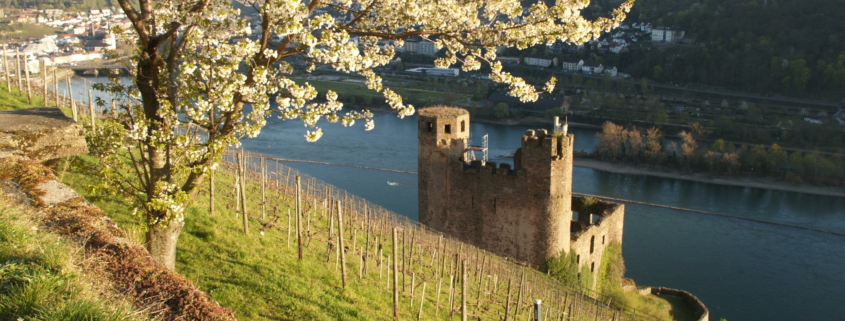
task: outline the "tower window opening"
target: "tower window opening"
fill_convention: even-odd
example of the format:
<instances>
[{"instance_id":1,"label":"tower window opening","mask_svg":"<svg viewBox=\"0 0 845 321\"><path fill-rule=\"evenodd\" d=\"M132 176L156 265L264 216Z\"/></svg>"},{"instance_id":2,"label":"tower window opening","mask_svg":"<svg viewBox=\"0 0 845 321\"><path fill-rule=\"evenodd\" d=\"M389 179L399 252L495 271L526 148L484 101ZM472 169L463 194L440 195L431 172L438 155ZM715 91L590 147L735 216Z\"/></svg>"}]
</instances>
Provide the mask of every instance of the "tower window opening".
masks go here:
<instances>
[{"instance_id":1,"label":"tower window opening","mask_svg":"<svg viewBox=\"0 0 845 321\"><path fill-rule=\"evenodd\" d=\"M590 253L591 255L594 251L595 236L591 236L590 243Z\"/></svg>"},{"instance_id":2,"label":"tower window opening","mask_svg":"<svg viewBox=\"0 0 845 321\"><path fill-rule=\"evenodd\" d=\"M605 235L603 235L602 238L602 244L605 244Z\"/></svg>"},{"instance_id":3,"label":"tower window opening","mask_svg":"<svg viewBox=\"0 0 845 321\"><path fill-rule=\"evenodd\" d=\"M576 263L579 264L580 264L580 255L581 254L577 255L576 259Z\"/></svg>"},{"instance_id":4,"label":"tower window opening","mask_svg":"<svg viewBox=\"0 0 845 321\"><path fill-rule=\"evenodd\" d=\"M461 132L465 132L465 121L461 121Z\"/></svg>"},{"instance_id":5,"label":"tower window opening","mask_svg":"<svg viewBox=\"0 0 845 321\"><path fill-rule=\"evenodd\" d=\"M451 125L445 125L445 127L444 131L446 134L450 134L451 132Z\"/></svg>"},{"instance_id":6,"label":"tower window opening","mask_svg":"<svg viewBox=\"0 0 845 321\"><path fill-rule=\"evenodd\" d=\"M593 272L594 272L595 263L593 261L591 264L590 271Z\"/></svg>"},{"instance_id":7,"label":"tower window opening","mask_svg":"<svg viewBox=\"0 0 845 321\"><path fill-rule=\"evenodd\" d=\"M432 132L433 130L433 124L431 122L427 122L428 132Z\"/></svg>"}]
</instances>

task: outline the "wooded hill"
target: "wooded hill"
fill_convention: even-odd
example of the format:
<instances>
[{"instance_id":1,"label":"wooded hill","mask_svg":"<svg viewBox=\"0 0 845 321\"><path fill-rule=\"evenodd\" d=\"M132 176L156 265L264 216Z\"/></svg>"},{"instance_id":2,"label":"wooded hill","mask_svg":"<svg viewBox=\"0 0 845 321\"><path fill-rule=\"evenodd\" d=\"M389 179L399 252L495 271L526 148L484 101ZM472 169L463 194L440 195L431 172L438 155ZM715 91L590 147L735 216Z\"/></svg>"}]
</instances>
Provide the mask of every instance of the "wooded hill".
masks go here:
<instances>
[{"instance_id":1,"label":"wooded hill","mask_svg":"<svg viewBox=\"0 0 845 321\"><path fill-rule=\"evenodd\" d=\"M673 46L658 50L650 46L631 46L630 52L620 55L619 69L636 77L653 79L664 82L705 84L746 91L826 98L837 100L842 99L842 89L845 84L845 35L841 34L845 27L845 7L836 1L816 0L796 1L774 0L731 1L727 0L638 0L625 23L649 22L654 26L678 26L686 31L686 37L696 40L692 46ZM594 16L615 8L618 0L595 0L586 14Z\"/></svg>"}]
</instances>

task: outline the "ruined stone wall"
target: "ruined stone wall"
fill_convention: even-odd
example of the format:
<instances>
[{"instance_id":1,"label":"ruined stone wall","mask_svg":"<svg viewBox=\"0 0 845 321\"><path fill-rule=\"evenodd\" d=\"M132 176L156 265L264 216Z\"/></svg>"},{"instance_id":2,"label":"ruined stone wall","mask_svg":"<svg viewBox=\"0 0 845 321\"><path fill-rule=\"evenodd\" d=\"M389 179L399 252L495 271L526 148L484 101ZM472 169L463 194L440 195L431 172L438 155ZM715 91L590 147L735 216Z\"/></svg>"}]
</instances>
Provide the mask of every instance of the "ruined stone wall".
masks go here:
<instances>
[{"instance_id":1,"label":"ruined stone wall","mask_svg":"<svg viewBox=\"0 0 845 321\"><path fill-rule=\"evenodd\" d=\"M529 130L523 138L522 147L515 153L514 166L476 161L467 165L463 160L469 136L460 130L468 127L468 114L461 109L439 107L435 109L422 109L419 114L419 193L421 222L446 234L501 255L528 262L534 267L543 268L546 258L569 250L571 213L571 188L573 135L550 135L544 130Z\"/></svg>"},{"instance_id":2,"label":"ruined stone wall","mask_svg":"<svg viewBox=\"0 0 845 321\"><path fill-rule=\"evenodd\" d=\"M583 198L576 197L573 206L572 211L577 212L578 220L573 220L571 224L571 249L576 255L580 267L587 266L593 274L594 279L598 274L602 260L602 256L607 246L612 242L622 243L623 237L624 215L624 205L620 204L595 200L596 202L590 209L579 206Z\"/></svg>"}]
</instances>

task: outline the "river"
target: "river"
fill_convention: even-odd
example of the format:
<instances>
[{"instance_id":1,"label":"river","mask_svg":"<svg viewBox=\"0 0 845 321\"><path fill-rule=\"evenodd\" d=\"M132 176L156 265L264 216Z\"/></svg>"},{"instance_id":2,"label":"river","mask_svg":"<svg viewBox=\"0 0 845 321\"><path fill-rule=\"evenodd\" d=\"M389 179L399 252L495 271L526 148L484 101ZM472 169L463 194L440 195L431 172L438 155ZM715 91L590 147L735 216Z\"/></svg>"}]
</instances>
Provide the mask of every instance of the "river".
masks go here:
<instances>
[{"instance_id":1,"label":"river","mask_svg":"<svg viewBox=\"0 0 845 321\"><path fill-rule=\"evenodd\" d=\"M623 250L627 268L626 276L643 285L663 286L687 290L700 297L711 310L711 320L818 320L841 319L845 309L840 303L845 294L845 237L800 229L636 204L627 204L626 211ZM573 191L731 215L845 233L845 202L842 198L750 188L724 186L644 176L618 174L576 167L573 174ZM390 115L376 119L376 129L366 132L360 124L348 129L335 124L323 124L325 134L319 142L305 143L303 136L306 128L298 122L272 120L257 138L245 140L242 145L249 150L277 157L409 171L417 171L416 118L400 120ZM417 175L344 167L298 163L287 163L292 167L413 219L418 219ZM489 154L492 161L507 161L494 157L515 151L528 126L508 126L471 123L473 144L480 144L484 133L489 134ZM597 131L573 129L576 139L575 150L591 151L597 142ZM387 185L388 180L399 185Z\"/></svg>"},{"instance_id":2,"label":"river","mask_svg":"<svg viewBox=\"0 0 845 321\"><path fill-rule=\"evenodd\" d=\"M637 204L626 204L623 250L627 268L626 276L635 280L638 285L663 286L687 290L698 296L711 309L711 320L841 320L845 314L845 305L841 304L845 294L845 237L801 229ZM573 175L573 191L577 192L685 208L836 232L845 234L845 198L760 189L717 185L654 177L610 173L576 166ZM300 122L271 120L257 138L244 140L243 146L249 150L277 157L400 170L415 172L417 168L416 118L412 117L402 120L390 115L376 119L376 128L367 132L360 123L351 128L322 123L325 135L316 143L306 143L303 137L306 129ZM417 175L346 167L287 162L287 165L413 219L418 219ZM530 126L508 126L471 123L473 144L480 144L483 134L489 134L489 154L493 161L509 161L495 156L512 152L520 146L520 138ZM591 151L597 142L596 131L573 129L576 150Z\"/></svg>"}]
</instances>

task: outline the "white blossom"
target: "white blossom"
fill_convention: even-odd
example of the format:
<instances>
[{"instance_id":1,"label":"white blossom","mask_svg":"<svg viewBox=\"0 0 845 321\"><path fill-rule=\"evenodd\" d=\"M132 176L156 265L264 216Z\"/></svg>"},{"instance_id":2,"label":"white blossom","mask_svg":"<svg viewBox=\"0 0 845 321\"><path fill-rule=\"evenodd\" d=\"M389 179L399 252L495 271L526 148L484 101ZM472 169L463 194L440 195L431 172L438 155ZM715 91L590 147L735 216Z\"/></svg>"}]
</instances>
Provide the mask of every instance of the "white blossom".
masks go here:
<instances>
[{"instance_id":1,"label":"white blossom","mask_svg":"<svg viewBox=\"0 0 845 321\"><path fill-rule=\"evenodd\" d=\"M116 81L103 85L103 90L115 95L115 110L97 131L91 148L104 159L104 173L137 201L134 205L148 212L168 213L150 218L149 222L166 222L184 219L190 181L217 167L222 151L228 146L239 146L239 139L258 135L270 116L300 121L306 126L304 138L310 142L319 140L323 133L317 125L320 119L350 127L362 119L366 131L374 128L374 114L368 110L343 112L337 92L329 91L318 101L317 89L305 81L297 83L292 77L296 68L284 60L292 56L305 61L300 71L310 72L320 65L327 65L339 71L362 76L366 87L379 93L399 118L414 115L415 107L407 104L373 69L389 64L407 37L420 34L447 53L435 61L437 67L450 67L462 62L464 71L479 70L486 64L491 68L490 78L507 86L509 94L525 102L538 100L540 90L503 70L495 52L499 45L521 48L558 41L579 43L594 39L602 32L618 25L632 6L634 0L625 0L611 17L588 21L579 15L590 0L559 0L551 7L541 1L524 9L519 0L460 1L456 0L340 0L321 2L294 0L250 0L234 4L229 0L116 0L134 24L120 35L136 45L129 69L136 81L127 87ZM167 175L153 176L150 168L162 160L145 157L153 154L162 155L169 166ZM253 17L240 14L241 5L253 7L259 14ZM556 79L551 79L541 89L547 92L554 91ZM260 31L253 35L251 25L254 21L262 24ZM351 22L335 19L341 15L353 17ZM151 81L137 71L159 77ZM125 173L139 173L142 177L133 179ZM143 169L138 171L126 164L139 164ZM394 40L392 44L378 43L385 38ZM325 14L327 8L338 15Z\"/></svg>"}]
</instances>

